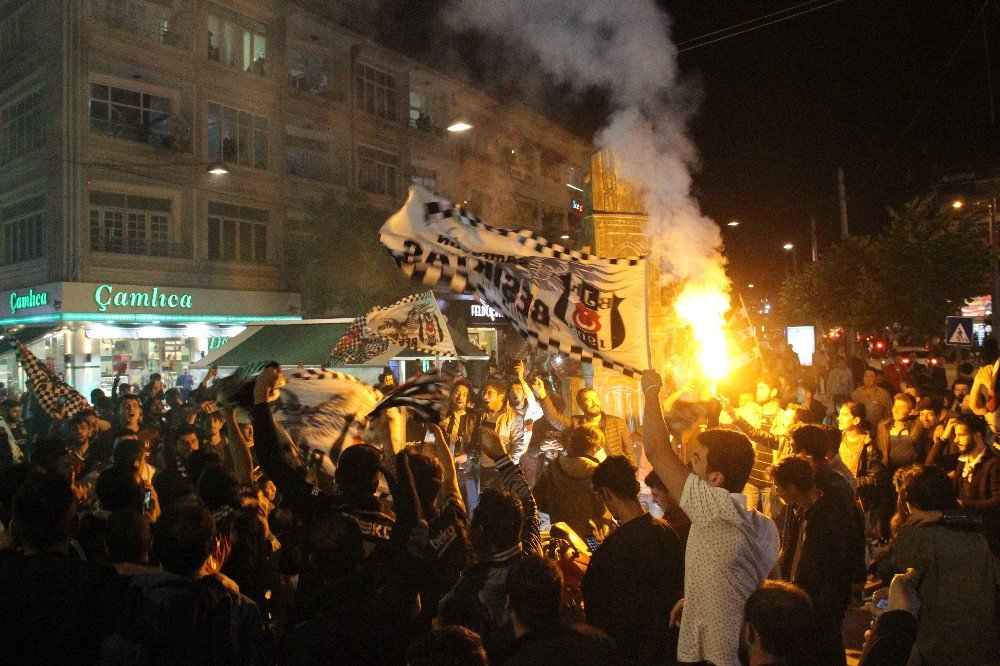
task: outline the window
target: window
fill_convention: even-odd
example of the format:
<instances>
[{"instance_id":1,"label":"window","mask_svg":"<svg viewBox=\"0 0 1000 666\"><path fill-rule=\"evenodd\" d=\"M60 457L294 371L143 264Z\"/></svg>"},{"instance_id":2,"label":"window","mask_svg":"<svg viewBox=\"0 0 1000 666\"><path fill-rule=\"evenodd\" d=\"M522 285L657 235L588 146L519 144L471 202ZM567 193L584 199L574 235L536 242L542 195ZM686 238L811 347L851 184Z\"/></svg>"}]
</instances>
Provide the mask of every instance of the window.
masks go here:
<instances>
[{"instance_id":1,"label":"window","mask_svg":"<svg viewBox=\"0 0 1000 666\"><path fill-rule=\"evenodd\" d=\"M0 108L0 164L9 162L14 159L44 146L45 140L45 131L44 116L45 112L44 97L42 91L34 91Z\"/></svg>"},{"instance_id":2,"label":"window","mask_svg":"<svg viewBox=\"0 0 1000 666\"><path fill-rule=\"evenodd\" d=\"M165 257L178 255L171 248L169 237L172 213L172 201L168 199L97 191L91 191L90 196L90 251Z\"/></svg>"},{"instance_id":3,"label":"window","mask_svg":"<svg viewBox=\"0 0 1000 666\"><path fill-rule=\"evenodd\" d=\"M383 195L395 196L398 167L398 158L391 154L367 147L357 147L357 187L363 191Z\"/></svg>"},{"instance_id":4,"label":"window","mask_svg":"<svg viewBox=\"0 0 1000 666\"><path fill-rule=\"evenodd\" d=\"M266 44L266 31L265 26L246 17L220 10L220 16L208 16L207 24L208 58L238 69L263 76L265 72Z\"/></svg>"},{"instance_id":5,"label":"window","mask_svg":"<svg viewBox=\"0 0 1000 666\"><path fill-rule=\"evenodd\" d=\"M435 123L437 109L436 108L432 98L428 95L414 91L410 91L409 122L414 129L425 131L430 131L436 128Z\"/></svg>"},{"instance_id":6,"label":"window","mask_svg":"<svg viewBox=\"0 0 1000 666\"><path fill-rule=\"evenodd\" d=\"M215 104L208 104L208 158L266 170L268 161L267 118Z\"/></svg>"},{"instance_id":7,"label":"window","mask_svg":"<svg viewBox=\"0 0 1000 666\"><path fill-rule=\"evenodd\" d=\"M41 257L44 252L45 195L33 195L0 208L0 239L3 245L2 257L4 265L10 265Z\"/></svg>"},{"instance_id":8,"label":"window","mask_svg":"<svg viewBox=\"0 0 1000 666\"><path fill-rule=\"evenodd\" d=\"M358 64L355 71L355 103L357 108L367 113L380 117L392 120L396 120L396 105L395 78L387 73L369 66Z\"/></svg>"},{"instance_id":9,"label":"window","mask_svg":"<svg viewBox=\"0 0 1000 666\"><path fill-rule=\"evenodd\" d=\"M91 129L118 137L166 148L174 146L174 139L168 125L172 110L172 101L168 98L98 83L91 83L89 104L90 124Z\"/></svg>"},{"instance_id":10,"label":"window","mask_svg":"<svg viewBox=\"0 0 1000 666\"><path fill-rule=\"evenodd\" d=\"M96 20L126 31L132 34L137 34L147 38L181 47L183 41L172 21L173 10L171 0L90 0L91 17Z\"/></svg>"},{"instance_id":11,"label":"window","mask_svg":"<svg viewBox=\"0 0 1000 666\"><path fill-rule=\"evenodd\" d=\"M286 139L286 163L288 173L320 181L330 181L331 173L329 156L330 148L328 143L303 137L288 135Z\"/></svg>"},{"instance_id":12,"label":"window","mask_svg":"<svg viewBox=\"0 0 1000 666\"><path fill-rule=\"evenodd\" d=\"M263 264L267 259L267 228L268 212L264 210L216 202L208 202L208 257L214 260Z\"/></svg>"},{"instance_id":13,"label":"window","mask_svg":"<svg viewBox=\"0 0 1000 666\"><path fill-rule=\"evenodd\" d=\"M346 72L342 63L322 53L302 48L293 47L288 50L288 62L289 66L288 79L290 85L299 90L322 96L335 101L343 101L345 96L345 86Z\"/></svg>"}]
</instances>

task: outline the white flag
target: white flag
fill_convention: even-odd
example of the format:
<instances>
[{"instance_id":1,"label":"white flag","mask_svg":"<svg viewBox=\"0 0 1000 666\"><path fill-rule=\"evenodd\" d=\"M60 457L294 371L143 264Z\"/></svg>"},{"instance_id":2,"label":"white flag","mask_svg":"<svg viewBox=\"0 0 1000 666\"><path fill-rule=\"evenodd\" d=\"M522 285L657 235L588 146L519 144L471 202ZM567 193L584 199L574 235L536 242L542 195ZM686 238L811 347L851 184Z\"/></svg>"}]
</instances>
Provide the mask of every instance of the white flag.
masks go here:
<instances>
[{"instance_id":1,"label":"white flag","mask_svg":"<svg viewBox=\"0 0 1000 666\"><path fill-rule=\"evenodd\" d=\"M551 353L563 352L581 361L599 360L603 365L633 377L647 367L646 290L645 257L609 259L569 250L535 236L533 232L494 228L418 187L413 187L406 204L383 225L379 236L405 274L428 285L446 284L455 292L471 291L495 309L504 313L515 327L534 345Z\"/></svg>"},{"instance_id":2,"label":"white flag","mask_svg":"<svg viewBox=\"0 0 1000 666\"><path fill-rule=\"evenodd\" d=\"M431 291L406 297L387 307L375 307L366 316L366 326L377 335L391 342L414 350L436 355L453 357L457 356L456 349L447 326L447 321Z\"/></svg>"}]
</instances>

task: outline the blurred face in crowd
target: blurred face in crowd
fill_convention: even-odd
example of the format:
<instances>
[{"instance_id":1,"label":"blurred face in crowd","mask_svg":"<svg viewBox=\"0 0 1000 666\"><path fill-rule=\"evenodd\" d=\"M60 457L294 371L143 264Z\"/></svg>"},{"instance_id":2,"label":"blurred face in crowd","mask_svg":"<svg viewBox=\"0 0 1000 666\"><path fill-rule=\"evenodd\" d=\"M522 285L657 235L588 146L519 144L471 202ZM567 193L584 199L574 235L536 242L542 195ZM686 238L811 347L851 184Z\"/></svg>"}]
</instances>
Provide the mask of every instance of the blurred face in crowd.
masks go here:
<instances>
[{"instance_id":1,"label":"blurred face in crowd","mask_svg":"<svg viewBox=\"0 0 1000 666\"><path fill-rule=\"evenodd\" d=\"M919 422L924 428L929 430L934 428L938 422L938 415L936 411L931 409L923 409L918 413Z\"/></svg>"},{"instance_id":2,"label":"blurred face in crowd","mask_svg":"<svg viewBox=\"0 0 1000 666\"><path fill-rule=\"evenodd\" d=\"M978 445L978 436L969 430L968 426L960 423L955 425L954 430L954 440L961 454L966 454L975 450Z\"/></svg>"},{"instance_id":3,"label":"blurred face in crowd","mask_svg":"<svg viewBox=\"0 0 1000 666\"><path fill-rule=\"evenodd\" d=\"M903 400L894 400L891 412L893 419L898 422L903 422L909 415L911 411L909 403Z\"/></svg>"},{"instance_id":4,"label":"blurred face in crowd","mask_svg":"<svg viewBox=\"0 0 1000 666\"><path fill-rule=\"evenodd\" d=\"M138 400L134 398L124 399L121 405L122 415L125 422L128 423L137 423L141 416L141 407Z\"/></svg>"},{"instance_id":5,"label":"blurred face in crowd","mask_svg":"<svg viewBox=\"0 0 1000 666\"><path fill-rule=\"evenodd\" d=\"M224 424L224 420L219 413L214 413L208 418L209 425L208 429L211 436L214 436L219 434Z\"/></svg>"},{"instance_id":6,"label":"blurred face in crowd","mask_svg":"<svg viewBox=\"0 0 1000 666\"><path fill-rule=\"evenodd\" d=\"M193 433L186 433L177 439L176 446L177 455L182 460L187 458L192 453L198 450L199 446L199 442L197 436Z\"/></svg>"},{"instance_id":7,"label":"blurred face in crowd","mask_svg":"<svg viewBox=\"0 0 1000 666\"><path fill-rule=\"evenodd\" d=\"M504 399L504 394L491 385L484 390L482 395L483 399L486 404L488 409L493 412L499 411L503 407Z\"/></svg>"},{"instance_id":8,"label":"blurred face in crowd","mask_svg":"<svg viewBox=\"0 0 1000 666\"><path fill-rule=\"evenodd\" d=\"M969 394L970 388L968 384L960 382L956 382L954 386L954 394L957 399L960 403L962 399Z\"/></svg>"},{"instance_id":9,"label":"blurred face in crowd","mask_svg":"<svg viewBox=\"0 0 1000 666\"><path fill-rule=\"evenodd\" d=\"M874 370L866 370L863 375L863 385L867 388L873 388L876 384L877 376Z\"/></svg>"},{"instance_id":10,"label":"blurred face in crowd","mask_svg":"<svg viewBox=\"0 0 1000 666\"><path fill-rule=\"evenodd\" d=\"M650 490L653 501L656 503L665 514L669 513L677 508L678 504L673 499L665 489L658 487L651 487Z\"/></svg>"},{"instance_id":11,"label":"blurred face in crowd","mask_svg":"<svg viewBox=\"0 0 1000 666\"><path fill-rule=\"evenodd\" d=\"M592 418L601 414L602 408L600 398L596 391L590 390L586 390L579 398L579 405L583 413L587 417Z\"/></svg>"},{"instance_id":12,"label":"blurred face in crowd","mask_svg":"<svg viewBox=\"0 0 1000 666\"><path fill-rule=\"evenodd\" d=\"M770 401L772 398L772 387L767 382L761 381L756 384L755 400L758 404L763 405Z\"/></svg>"},{"instance_id":13,"label":"blurred face in crowd","mask_svg":"<svg viewBox=\"0 0 1000 666\"><path fill-rule=\"evenodd\" d=\"M860 419L854 416L853 415L847 405L843 405L838 412L838 428L842 431L846 431L856 426L860 423Z\"/></svg>"},{"instance_id":14,"label":"blurred face in crowd","mask_svg":"<svg viewBox=\"0 0 1000 666\"><path fill-rule=\"evenodd\" d=\"M467 408L469 393L468 387L464 385L458 385L453 389L451 396L451 407L452 411L459 412L465 411Z\"/></svg>"},{"instance_id":15,"label":"blurred face in crowd","mask_svg":"<svg viewBox=\"0 0 1000 666\"><path fill-rule=\"evenodd\" d=\"M75 443L79 445L87 441L91 435L91 429L86 420L83 420L70 425L70 435Z\"/></svg>"},{"instance_id":16,"label":"blurred face in crowd","mask_svg":"<svg viewBox=\"0 0 1000 666\"><path fill-rule=\"evenodd\" d=\"M18 404L17 406L10 407L6 414L8 423L15 423L20 420L21 412L21 408Z\"/></svg>"},{"instance_id":17,"label":"blurred face in crowd","mask_svg":"<svg viewBox=\"0 0 1000 666\"><path fill-rule=\"evenodd\" d=\"M519 382L512 384L511 385L508 392L510 402L515 408L519 408L525 404L525 396L523 388Z\"/></svg>"},{"instance_id":18,"label":"blurred face in crowd","mask_svg":"<svg viewBox=\"0 0 1000 666\"><path fill-rule=\"evenodd\" d=\"M254 440L254 432L252 423L248 423L241 426L241 430L244 438L248 443L252 444Z\"/></svg>"}]
</instances>

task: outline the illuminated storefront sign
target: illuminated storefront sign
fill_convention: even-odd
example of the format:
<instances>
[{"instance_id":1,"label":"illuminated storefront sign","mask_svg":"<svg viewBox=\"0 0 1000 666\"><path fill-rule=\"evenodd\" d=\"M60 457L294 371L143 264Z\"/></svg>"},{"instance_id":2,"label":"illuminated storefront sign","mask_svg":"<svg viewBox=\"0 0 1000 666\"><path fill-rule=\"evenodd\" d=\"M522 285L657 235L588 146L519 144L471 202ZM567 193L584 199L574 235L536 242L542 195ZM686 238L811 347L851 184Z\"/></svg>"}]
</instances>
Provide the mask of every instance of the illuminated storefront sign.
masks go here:
<instances>
[{"instance_id":1,"label":"illuminated storefront sign","mask_svg":"<svg viewBox=\"0 0 1000 666\"><path fill-rule=\"evenodd\" d=\"M27 294L20 294L16 292L11 292L9 301L11 315L20 310L30 309L48 305L48 292L36 292L30 288Z\"/></svg>"},{"instance_id":2,"label":"illuminated storefront sign","mask_svg":"<svg viewBox=\"0 0 1000 666\"><path fill-rule=\"evenodd\" d=\"M102 284L94 291L94 299L100 312L104 312L110 306L138 308L185 309L191 309L193 305L192 295L183 293L162 293L157 286L145 291L116 291L114 285Z\"/></svg>"}]
</instances>

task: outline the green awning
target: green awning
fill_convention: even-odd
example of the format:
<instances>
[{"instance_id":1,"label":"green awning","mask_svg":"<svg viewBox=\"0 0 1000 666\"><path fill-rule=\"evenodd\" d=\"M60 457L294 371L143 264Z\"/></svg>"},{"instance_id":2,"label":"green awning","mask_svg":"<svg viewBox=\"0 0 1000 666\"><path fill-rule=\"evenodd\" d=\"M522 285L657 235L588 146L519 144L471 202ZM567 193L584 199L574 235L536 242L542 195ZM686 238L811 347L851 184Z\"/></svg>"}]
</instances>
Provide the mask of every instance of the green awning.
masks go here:
<instances>
[{"instance_id":1,"label":"green awning","mask_svg":"<svg viewBox=\"0 0 1000 666\"><path fill-rule=\"evenodd\" d=\"M251 327L219 349L193 364L192 367L208 367L212 362L222 367L238 367L249 363L275 361L284 366L294 366L300 363L309 366L320 366L328 363L332 349L348 330L351 322L343 323L299 323L283 325L266 325Z\"/></svg>"}]
</instances>

